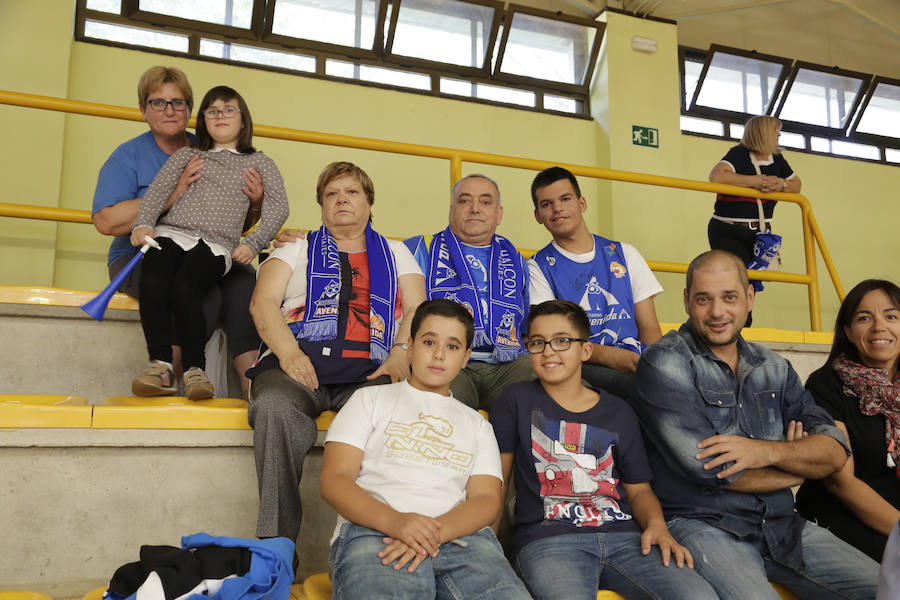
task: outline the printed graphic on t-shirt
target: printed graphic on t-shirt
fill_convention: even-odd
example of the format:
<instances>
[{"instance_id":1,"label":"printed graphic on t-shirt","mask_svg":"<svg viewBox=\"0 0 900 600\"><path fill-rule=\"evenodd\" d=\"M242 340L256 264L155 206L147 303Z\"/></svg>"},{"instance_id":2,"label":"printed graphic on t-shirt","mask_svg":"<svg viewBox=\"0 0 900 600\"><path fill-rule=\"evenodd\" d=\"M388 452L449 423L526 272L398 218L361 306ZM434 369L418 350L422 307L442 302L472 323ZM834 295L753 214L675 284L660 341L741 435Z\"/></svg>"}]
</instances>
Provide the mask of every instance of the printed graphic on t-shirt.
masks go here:
<instances>
[{"instance_id":1,"label":"printed graphic on t-shirt","mask_svg":"<svg viewBox=\"0 0 900 600\"><path fill-rule=\"evenodd\" d=\"M544 508L544 519L562 521L578 527L596 527L608 522L629 520L633 517L621 511L619 504L618 480L613 475L614 466L613 447L617 444L618 436L601 428L562 420L548 420L539 409L531 412L532 451L541 488L540 492Z\"/></svg>"},{"instance_id":2,"label":"printed graphic on t-shirt","mask_svg":"<svg viewBox=\"0 0 900 600\"><path fill-rule=\"evenodd\" d=\"M385 445L388 450L385 456L409 462L424 463L434 466L467 473L473 462L473 454L459 449L450 441L454 429L449 421L441 417L419 413L417 420L410 423L394 421L389 422L385 430Z\"/></svg>"},{"instance_id":3,"label":"printed graphic on t-shirt","mask_svg":"<svg viewBox=\"0 0 900 600\"><path fill-rule=\"evenodd\" d=\"M591 343L635 349L638 353L642 347L640 341L631 336L620 338L620 326L615 322L619 320L631 321L632 316L613 294L606 290L598 280L596 276L592 276L590 280L586 285L584 293L578 304L589 314L591 333ZM618 265L615 261L612 265Z\"/></svg>"}]
</instances>

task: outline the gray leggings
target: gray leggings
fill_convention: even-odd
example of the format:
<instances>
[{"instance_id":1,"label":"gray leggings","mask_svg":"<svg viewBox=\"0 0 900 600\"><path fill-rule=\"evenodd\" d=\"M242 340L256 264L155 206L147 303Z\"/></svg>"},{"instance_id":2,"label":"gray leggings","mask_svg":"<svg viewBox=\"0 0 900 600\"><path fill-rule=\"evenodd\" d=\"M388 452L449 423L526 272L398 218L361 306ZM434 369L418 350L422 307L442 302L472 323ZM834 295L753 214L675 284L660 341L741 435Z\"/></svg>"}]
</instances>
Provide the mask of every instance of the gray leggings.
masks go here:
<instances>
[{"instance_id":1,"label":"gray leggings","mask_svg":"<svg viewBox=\"0 0 900 600\"><path fill-rule=\"evenodd\" d=\"M260 499L257 533L259 538L281 536L296 541L299 532L302 512L299 488L304 458L318 438L315 420L324 410L339 410L357 388L391 382L387 375L371 381L320 385L318 390L313 390L295 381L279 369L269 369L256 376L251 383L248 421L254 432L254 448Z\"/></svg>"}]
</instances>

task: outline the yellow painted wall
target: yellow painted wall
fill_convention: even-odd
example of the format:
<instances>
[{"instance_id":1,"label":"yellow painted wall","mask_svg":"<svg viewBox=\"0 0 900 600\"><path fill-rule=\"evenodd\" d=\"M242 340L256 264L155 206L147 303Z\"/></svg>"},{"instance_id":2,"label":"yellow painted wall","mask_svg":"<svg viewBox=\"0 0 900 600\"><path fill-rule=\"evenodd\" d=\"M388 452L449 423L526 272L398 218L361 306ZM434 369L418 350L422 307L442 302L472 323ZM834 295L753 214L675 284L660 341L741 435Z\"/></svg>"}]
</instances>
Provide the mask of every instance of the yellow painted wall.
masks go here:
<instances>
[{"instance_id":1,"label":"yellow painted wall","mask_svg":"<svg viewBox=\"0 0 900 600\"><path fill-rule=\"evenodd\" d=\"M67 91L68 57L71 46L74 9L70 11L57 0L0 1L0 88L48 96L65 96ZM0 161L3 184L0 188L0 202L47 206L57 206L60 193L60 173L63 157L61 142L65 118L62 114L36 111L0 105L0 128L4 140L0 147ZM55 223L6 218L0 219L0 282L28 282L33 284L50 285L53 280L54 240L57 228ZM41 23L41 35L35 35L36 22L45 15L52 15Z\"/></svg>"},{"instance_id":2,"label":"yellow painted wall","mask_svg":"<svg viewBox=\"0 0 900 600\"><path fill-rule=\"evenodd\" d=\"M146 67L163 62L186 70L199 98L212 85L227 83L244 93L257 123L467 149L699 179L703 179L730 143L681 135L678 125L677 31L674 26L611 13L592 101L595 121L589 121L287 75L72 41L72 14L53 1L13 0L0 3L0 88L133 107L137 77ZM29 202L89 210L99 167L116 145L144 131L142 124L0 106L0 122L16 144L4 144L1 164L7 192L0 201ZM788 153L789 160L802 177L846 287L867 276L879 275L897 280L895 228L896 213L891 200L900 178L899 169L836 158ZM375 227L393 237L434 231L446 225L450 165L441 161L339 149L257 138L257 146L274 158L286 178L292 211L288 224L307 227L319 223L313 190L317 173L330 160L350 159L364 166L376 181ZM587 219L593 231L635 244L648 259L686 261L707 248L705 231L713 200L708 194L585 180L582 187L591 207ZM54 284L63 288L100 289L106 282L105 258L108 241L88 225L56 225L0 218L0 284ZM500 231L523 248L537 248L548 242L546 231L533 220L529 189L532 172L464 164L464 172L483 171L500 181L506 214ZM756 314L759 325L794 329L807 329L806 292L799 287L773 283L761 298ZM777 229L786 235L786 265L790 271L802 267L798 209L785 205L778 210ZM682 276L658 274L667 291L656 300L661 321L680 322ZM631 145L631 124L659 128L660 148L650 149ZM656 38L659 50L651 56L630 49L633 35ZM827 281L821 276L826 325L833 317L836 301ZM26 26L39 17L43 20L39 34Z\"/></svg>"}]
</instances>

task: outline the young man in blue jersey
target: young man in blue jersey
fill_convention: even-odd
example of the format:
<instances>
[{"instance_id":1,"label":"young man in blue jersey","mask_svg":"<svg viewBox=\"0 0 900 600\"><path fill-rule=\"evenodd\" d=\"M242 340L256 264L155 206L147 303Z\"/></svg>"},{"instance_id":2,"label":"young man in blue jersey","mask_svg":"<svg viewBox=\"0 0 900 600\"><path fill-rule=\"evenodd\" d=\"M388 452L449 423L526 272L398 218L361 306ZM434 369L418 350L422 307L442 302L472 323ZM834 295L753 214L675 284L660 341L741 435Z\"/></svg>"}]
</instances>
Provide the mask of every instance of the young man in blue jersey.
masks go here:
<instances>
[{"instance_id":1,"label":"young man in blue jersey","mask_svg":"<svg viewBox=\"0 0 900 600\"><path fill-rule=\"evenodd\" d=\"M634 396L634 373L642 349L662 337L653 298L663 290L639 252L629 244L610 240L590 232L583 218L587 203L573 174L562 167L553 167L540 172L534 179L531 190L536 220L545 226L554 240L529 259L530 283L530 301L534 305L553 298L573 301L584 309L590 319L590 339L594 349L583 368L583 376L588 382L627 400Z\"/></svg>"}]
</instances>

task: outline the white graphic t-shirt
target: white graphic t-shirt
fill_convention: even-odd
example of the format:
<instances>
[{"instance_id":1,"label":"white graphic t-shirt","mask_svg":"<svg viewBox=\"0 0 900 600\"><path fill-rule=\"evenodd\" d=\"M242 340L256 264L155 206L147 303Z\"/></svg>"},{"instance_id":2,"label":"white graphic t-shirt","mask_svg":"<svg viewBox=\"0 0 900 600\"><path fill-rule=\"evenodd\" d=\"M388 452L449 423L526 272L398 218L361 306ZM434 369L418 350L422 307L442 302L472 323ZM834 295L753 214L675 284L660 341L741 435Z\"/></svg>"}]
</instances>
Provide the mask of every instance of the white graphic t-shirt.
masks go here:
<instances>
[{"instance_id":1,"label":"white graphic t-shirt","mask_svg":"<svg viewBox=\"0 0 900 600\"><path fill-rule=\"evenodd\" d=\"M325 442L342 442L363 450L363 459L356 483L374 497L401 512L414 512L433 517L443 514L465 499L468 480L473 475L490 475L502 480L499 453L491 426L479 413L449 396L420 391L405 381L393 384L367 387L356 391L337 415L329 428ZM337 536L344 519L338 516L332 542Z\"/></svg>"}]
</instances>

